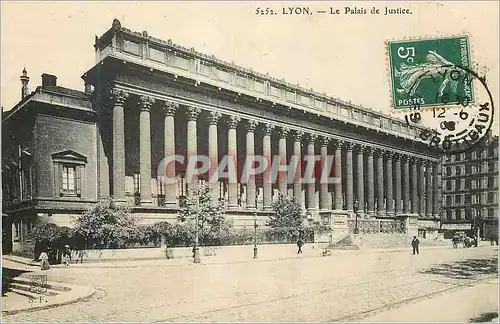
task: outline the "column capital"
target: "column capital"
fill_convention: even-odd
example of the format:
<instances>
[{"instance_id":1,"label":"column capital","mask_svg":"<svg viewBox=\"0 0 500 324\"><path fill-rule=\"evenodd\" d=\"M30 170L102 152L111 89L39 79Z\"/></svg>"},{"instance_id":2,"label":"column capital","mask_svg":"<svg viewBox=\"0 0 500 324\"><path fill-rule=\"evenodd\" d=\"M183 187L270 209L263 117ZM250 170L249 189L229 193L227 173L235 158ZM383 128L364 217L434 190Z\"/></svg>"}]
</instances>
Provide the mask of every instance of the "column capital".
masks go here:
<instances>
[{"instance_id":1,"label":"column capital","mask_svg":"<svg viewBox=\"0 0 500 324\"><path fill-rule=\"evenodd\" d=\"M237 116L232 115L231 117L230 115L227 121L227 122L229 129L236 129L238 124L241 120L241 118Z\"/></svg>"},{"instance_id":2,"label":"column capital","mask_svg":"<svg viewBox=\"0 0 500 324\"><path fill-rule=\"evenodd\" d=\"M425 166L430 167L432 167L434 165L434 161L430 160L426 160L428 159L424 160L424 162Z\"/></svg>"},{"instance_id":3,"label":"column capital","mask_svg":"<svg viewBox=\"0 0 500 324\"><path fill-rule=\"evenodd\" d=\"M153 97L147 96L140 96L139 100L140 108L141 111L147 111L149 112L153 103L155 102L155 99Z\"/></svg>"},{"instance_id":4,"label":"column capital","mask_svg":"<svg viewBox=\"0 0 500 324\"><path fill-rule=\"evenodd\" d=\"M352 151L354 147L354 144L353 143L344 141L342 144L342 149L344 149L348 151Z\"/></svg>"},{"instance_id":5,"label":"column capital","mask_svg":"<svg viewBox=\"0 0 500 324\"><path fill-rule=\"evenodd\" d=\"M210 125L217 125L220 118L221 118L222 114L220 112L216 111L210 111L208 118L209 124Z\"/></svg>"},{"instance_id":6,"label":"column capital","mask_svg":"<svg viewBox=\"0 0 500 324\"><path fill-rule=\"evenodd\" d=\"M253 119L249 119L247 122L246 126L247 132L254 132L255 130L255 129L259 123L255 120Z\"/></svg>"},{"instance_id":7,"label":"column capital","mask_svg":"<svg viewBox=\"0 0 500 324\"><path fill-rule=\"evenodd\" d=\"M177 108L179 107L179 104L173 101L167 100L161 106L162 111L164 112L166 116L174 116Z\"/></svg>"},{"instance_id":8,"label":"column capital","mask_svg":"<svg viewBox=\"0 0 500 324\"><path fill-rule=\"evenodd\" d=\"M201 109L197 107L189 106L187 112L187 117L188 121L195 121L198 119L200 112L201 114Z\"/></svg>"},{"instance_id":9,"label":"column capital","mask_svg":"<svg viewBox=\"0 0 500 324\"><path fill-rule=\"evenodd\" d=\"M399 153L394 152L393 155L393 159L397 161L401 161L402 159L402 155Z\"/></svg>"},{"instance_id":10,"label":"column capital","mask_svg":"<svg viewBox=\"0 0 500 324\"><path fill-rule=\"evenodd\" d=\"M313 144L313 145L319 141L319 138L317 134L310 133L308 136L308 138L309 144Z\"/></svg>"},{"instance_id":11,"label":"column capital","mask_svg":"<svg viewBox=\"0 0 500 324\"><path fill-rule=\"evenodd\" d=\"M287 127L280 127L280 129L279 134L281 139L285 138L286 139L289 134L291 130Z\"/></svg>"},{"instance_id":12,"label":"column capital","mask_svg":"<svg viewBox=\"0 0 500 324\"><path fill-rule=\"evenodd\" d=\"M355 144L353 148L354 152L357 153L364 153L366 147L364 145L360 144Z\"/></svg>"},{"instance_id":13,"label":"column capital","mask_svg":"<svg viewBox=\"0 0 500 324\"><path fill-rule=\"evenodd\" d=\"M305 135L305 133L301 130L295 130L295 141L301 142Z\"/></svg>"},{"instance_id":14,"label":"column capital","mask_svg":"<svg viewBox=\"0 0 500 324\"><path fill-rule=\"evenodd\" d=\"M374 150L374 155L377 157L382 157L387 153L384 150L377 148L375 149Z\"/></svg>"},{"instance_id":15,"label":"column capital","mask_svg":"<svg viewBox=\"0 0 500 324\"><path fill-rule=\"evenodd\" d=\"M115 88L112 88L109 93L110 94L110 98L114 105L122 106L125 102L129 96L129 93L123 90Z\"/></svg>"},{"instance_id":16,"label":"column capital","mask_svg":"<svg viewBox=\"0 0 500 324\"><path fill-rule=\"evenodd\" d=\"M342 147L344 143L344 141L337 139L333 139L332 141L334 149L336 150L340 150Z\"/></svg>"},{"instance_id":17,"label":"column capital","mask_svg":"<svg viewBox=\"0 0 500 324\"><path fill-rule=\"evenodd\" d=\"M385 154L387 158L387 159L391 159L391 161L394 157L395 158L396 153L391 151L387 151Z\"/></svg>"},{"instance_id":18,"label":"column capital","mask_svg":"<svg viewBox=\"0 0 500 324\"><path fill-rule=\"evenodd\" d=\"M370 146L365 146L363 150L363 153L369 156L373 156L374 150L374 148Z\"/></svg>"},{"instance_id":19,"label":"column capital","mask_svg":"<svg viewBox=\"0 0 500 324\"><path fill-rule=\"evenodd\" d=\"M321 146L325 147L329 145L328 144L333 140L329 137L325 136L321 136L321 138L319 142L320 142Z\"/></svg>"},{"instance_id":20,"label":"column capital","mask_svg":"<svg viewBox=\"0 0 500 324\"><path fill-rule=\"evenodd\" d=\"M409 156L405 154L400 154L400 159L404 162L409 162L411 160L410 156Z\"/></svg>"},{"instance_id":21,"label":"column capital","mask_svg":"<svg viewBox=\"0 0 500 324\"><path fill-rule=\"evenodd\" d=\"M275 125L270 123L266 123L262 125L264 126L263 127L264 133L266 136L270 136L275 127Z\"/></svg>"}]
</instances>

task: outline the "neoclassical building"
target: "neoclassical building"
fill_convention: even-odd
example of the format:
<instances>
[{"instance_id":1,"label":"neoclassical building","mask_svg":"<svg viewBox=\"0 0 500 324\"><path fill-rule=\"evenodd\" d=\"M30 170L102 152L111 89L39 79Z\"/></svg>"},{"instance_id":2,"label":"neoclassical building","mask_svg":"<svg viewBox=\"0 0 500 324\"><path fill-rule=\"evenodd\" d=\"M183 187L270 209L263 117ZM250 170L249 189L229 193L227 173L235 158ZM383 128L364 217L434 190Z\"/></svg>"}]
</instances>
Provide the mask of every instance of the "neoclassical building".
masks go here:
<instances>
[{"instance_id":1,"label":"neoclassical building","mask_svg":"<svg viewBox=\"0 0 500 324\"><path fill-rule=\"evenodd\" d=\"M287 165L296 157L300 157L293 181L288 181L282 171L274 182L268 170L243 182L221 178L212 184L215 199L223 199L228 217L236 228L252 225L255 214L260 225L266 223L272 201L281 193L295 196L304 208L305 219L310 222L323 222L340 231L352 227L355 211L362 231L379 232L389 228L407 231L438 224L441 207L441 157L417 137L422 129L378 112L294 85L180 46L122 27L118 20L114 20L111 28L95 41L96 64L82 76L86 86L83 92L57 86L56 77L45 73L41 87L30 93L27 89L29 77L23 72L23 100L3 115L3 151L4 221L12 223L14 241L27 237L33 221L43 219L70 226L72 218L99 200L110 196L133 207L133 212L145 223L176 219L176 214L193 185L207 181L214 172L214 167L190 181L186 180L187 164L168 163L165 174L176 179L172 184L161 181L158 168L165 157L176 154L184 156L205 155L216 166L226 155L233 158L239 179L247 156L260 155L270 161L277 156L281 165ZM330 174L341 179L336 183L302 182L306 155L320 156L314 170L316 175L331 155L334 161Z\"/></svg>"}]
</instances>

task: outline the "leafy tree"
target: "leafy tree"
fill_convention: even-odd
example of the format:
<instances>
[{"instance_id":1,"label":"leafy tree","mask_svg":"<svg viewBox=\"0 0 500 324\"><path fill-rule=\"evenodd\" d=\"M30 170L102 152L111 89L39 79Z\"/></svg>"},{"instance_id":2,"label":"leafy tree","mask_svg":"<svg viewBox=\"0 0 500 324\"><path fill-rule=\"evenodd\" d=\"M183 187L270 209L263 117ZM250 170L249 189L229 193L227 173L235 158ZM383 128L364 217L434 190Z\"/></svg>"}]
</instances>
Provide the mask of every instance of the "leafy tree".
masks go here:
<instances>
[{"instance_id":1,"label":"leafy tree","mask_svg":"<svg viewBox=\"0 0 500 324\"><path fill-rule=\"evenodd\" d=\"M43 251L47 252L51 261L54 262L59 259L59 254L62 250L65 245L70 243L70 239L73 234L73 230L66 226L61 227L53 223L42 223L35 227L32 232L35 242L34 257L37 261L39 254Z\"/></svg>"},{"instance_id":2,"label":"leafy tree","mask_svg":"<svg viewBox=\"0 0 500 324\"><path fill-rule=\"evenodd\" d=\"M299 237L304 239L309 229L304 223L304 219L301 212L301 206L294 197L285 196L280 192L277 200L271 204L273 212L270 216L268 223L271 229L269 234L273 240L286 240L290 242L297 240Z\"/></svg>"},{"instance_id":3,"label":"leafy tree","mask_svg":"<svg viewBox=\"0 0 500 324\"><path fill-rule=\"evenodd\" d=\"M75 231L81 234L86 240L89 246L94 247L117 248L124 248L131 240L136 223L135 217L130 213L130 209L126 206L119 205L112 199L107 199L99 202L77 218L75 222Z\"/></svg>"},{"instance_id":4,"label":"leafy tree","mask_svg":"<svg viewBox=\"0 0 500 324\"><path fill-rule=\"evenodd\" d=\"M205 184L192 189L189 197L187 198L186 205L180 212L178 219L181 223L177 230L187 230L188 236L193 229L196 233L196 220L198 217L198 229L199 243L203 245L214 244L220 244L220 234L224 229L228 227L223 211L223 202L221 201L214 203L212 199L211 190L206 183ZM188 226L183 229L182 226Z\"/></svg>"}]
</instances>

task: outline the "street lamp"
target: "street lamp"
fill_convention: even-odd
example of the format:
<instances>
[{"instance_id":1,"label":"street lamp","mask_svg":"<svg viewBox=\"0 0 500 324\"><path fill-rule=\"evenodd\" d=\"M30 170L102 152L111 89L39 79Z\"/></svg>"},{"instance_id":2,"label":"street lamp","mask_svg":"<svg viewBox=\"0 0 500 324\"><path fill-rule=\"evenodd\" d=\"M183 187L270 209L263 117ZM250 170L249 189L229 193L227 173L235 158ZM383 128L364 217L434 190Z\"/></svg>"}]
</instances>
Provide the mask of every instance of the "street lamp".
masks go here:
<instances>
[{"instance_id":1,"label":"street lamp","mask_svg":"<svg viewBox=\"0 0 500 324\"><path fill-rule=\"evenodd\" d=\"M199 204L199 196L197 196L196 199L196 214L195 233L195 240L193 249L193 253L194 263L199 263L201 262L199 250L199 239L198 228Z\"/></svg>"},{"instance_id":2,"label":"street lamp","mask_svg":"<svg viewBox=\"0 0 500 324\"><path fill-rule=\"evenodd\" d=\"M257 221L257 212L254 212L254 240L253 257L255 259L257 259L258 248L257 247L257 226L258 228Z\"/></svg>"},{"instance_id":3,"label":"street lamp","mask_svg":"<svg viewBox=\"0 0 500 324\"><path fill-rule=\"evenodd\" d=\"M359 203L357 198L355 198L353 205L353 207L355 215L355 223L354 234L358 234L359 233L358 224L358 205Z\"/></svg>"}]
</instances>

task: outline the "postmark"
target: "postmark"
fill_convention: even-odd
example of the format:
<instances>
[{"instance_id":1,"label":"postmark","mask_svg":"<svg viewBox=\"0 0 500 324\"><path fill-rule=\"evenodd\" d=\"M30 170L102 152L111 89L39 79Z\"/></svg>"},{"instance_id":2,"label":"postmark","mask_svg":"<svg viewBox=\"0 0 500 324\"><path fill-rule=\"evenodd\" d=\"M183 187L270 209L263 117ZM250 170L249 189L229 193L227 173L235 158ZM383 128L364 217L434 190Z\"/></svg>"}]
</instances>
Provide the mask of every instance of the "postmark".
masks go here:
<instances>
[{"instance_id":1,"label":"postmark","mask_svg":"<svg viewBox=\"0 0 500 324\"><path fill-rule=\"evenodd\" d=\"M470 44L468 35L442 38L407 40L391 41L387 42L389 59L392 103L393 108L398 110L409 109L416 106L420 107L445 106L454 105L455 100L466 104L475 102L475 96L471 76L467 71L471 66Z\"/></svg>"},{"instance_id":2,"label":"postmark","mask_svg":"<svg viewBox=\"0 0 500 324\"><path fill-rule=\"evenodd\" d=\"M434 107L430 109L420 109L418 104L414 105L411 109L407 111L404 117L407 123L422 126L418 136L422 140L428 143L431 147L439 150L445 154L453 154L465 151L477 145L483 140L490 130L493 122L494 112L494 102L485 77L480 75L476 72L464 67L456 67L458 69L470 79L471 88L475 88L477 92L477 98L476 102L471 102L458 95L452 97L438 92L436 96L443 101L443 105ZM472 87L475 83L476 87Z\"/></svg>"}]
</instances>

